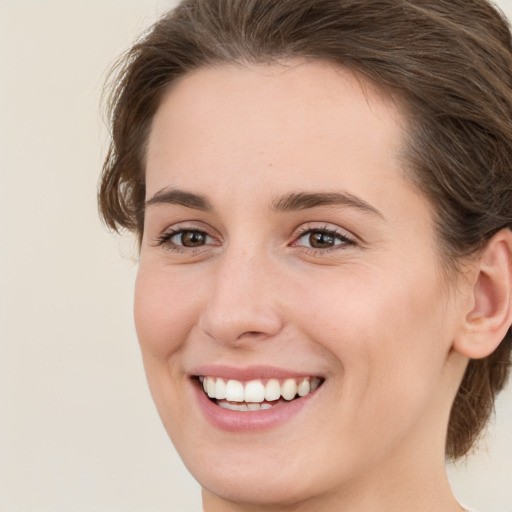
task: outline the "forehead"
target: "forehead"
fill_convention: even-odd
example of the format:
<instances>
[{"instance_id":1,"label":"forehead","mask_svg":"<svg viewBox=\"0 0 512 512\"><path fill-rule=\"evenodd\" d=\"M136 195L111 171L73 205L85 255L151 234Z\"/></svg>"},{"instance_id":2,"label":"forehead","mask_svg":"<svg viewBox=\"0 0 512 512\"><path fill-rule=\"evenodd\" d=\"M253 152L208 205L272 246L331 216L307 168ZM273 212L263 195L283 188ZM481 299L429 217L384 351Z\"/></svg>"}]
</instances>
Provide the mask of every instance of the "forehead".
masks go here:
<instances>
[{"instance_id":1,"label":"forehead","mask_svg":"<svg viewBox=\"0 0 512 512\"><path fill-rule=\"evenodd\" d=\"M271 180L274 189L285 188L295 182L297 187L310 190L332 184L333 189L340 186L360 195L362 183L369 197L382 193L382 182L404 181L400 170L404 167L401 157L405 128L405 120L392 96L349 70L328 62L293 61L288 63L265 65L230 65L199 69L181 78L167 92L155 116L150 134L147 155L147 195L151 196L169 185L184 189L191 183L209 182L208 189L212 190L226 178L232 184L251 189L255 180Z\"/></svg>"}]
</instances>

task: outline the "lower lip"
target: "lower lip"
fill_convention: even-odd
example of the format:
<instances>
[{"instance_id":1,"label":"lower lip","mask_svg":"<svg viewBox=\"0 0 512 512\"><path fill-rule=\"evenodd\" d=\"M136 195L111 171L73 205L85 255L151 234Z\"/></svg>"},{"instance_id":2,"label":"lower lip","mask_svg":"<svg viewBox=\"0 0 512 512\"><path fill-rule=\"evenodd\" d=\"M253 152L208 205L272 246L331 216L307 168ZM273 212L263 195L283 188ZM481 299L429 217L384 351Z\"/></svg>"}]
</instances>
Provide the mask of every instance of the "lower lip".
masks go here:
<instances>
[{"instance_id":1,"label":"lower lip","mask_svg":"<svg viewBox=\"0 0 512 512\"><path fill-rule=\"evenodd\" d=\"M252 432L270 429L288 421L300 412L316 393L316 391L305 396L293 400L289 402L279 404L271 408L257 411L235 411L223 408L218 405L207 397L200 386L198 381L193 381L192 383L200 407L207 420L215 427L222 430L232 432Z\"/></svg>"}]
</instances>

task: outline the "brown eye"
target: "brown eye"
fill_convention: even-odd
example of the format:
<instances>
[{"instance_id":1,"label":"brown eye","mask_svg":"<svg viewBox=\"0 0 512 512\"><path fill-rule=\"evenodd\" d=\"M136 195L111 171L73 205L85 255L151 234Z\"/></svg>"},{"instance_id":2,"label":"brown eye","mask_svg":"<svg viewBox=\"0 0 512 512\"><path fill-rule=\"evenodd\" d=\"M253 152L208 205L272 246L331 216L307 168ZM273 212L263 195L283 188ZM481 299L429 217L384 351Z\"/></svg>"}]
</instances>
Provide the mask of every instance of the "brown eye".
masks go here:
<instances>
[{"instance_id":1,"label":"brown eye","mask_svg":"<svg viewBox=\"0 0 512 512\"><path fill-rule=\"evenodd\" d=\"M326 228L309 229L299 237L293 245L319 251L326 251L330 249L342 248L350 245L354 245L355 241L347 236L343 233L333 229Z\"/></svg>"},{"instance_id":2,"label":"brown eye","mask_svg":"<svg viewBox=\"0 0 512 512\"><path fill-rule=\"evenodd\" d=\"M205 233L198 231L183 231L177 235L178 240L179 238L180 245L187 247L197 247L201 246L205 244L207 240L207 236Z\"/></svg>"},{"instance_id":3,"label":"brown eye","mask_svg":"<svg viewBox=\"0 0 512 512\"><path fill-rule=\"evenodd\" d=\"M336 240L334 236L328 233L322 232L313 232L309 234L309 245L313 248L320 249L324 249L332 247L336 244Z\"/></svg>"},{"instance_id":4,"label":"brown eye","mask_svg":"<svg viewBox=\"0 0 512 512\"><path fill-rule=\"evenodd\" d=\"M188 228L183 229L177 228L177 229L163 234L156 239L156 246L160 246L172 251L181 252L194 252L195 249L201 251L205 248L218 245L217 241L210 235L206 232L199 229Z\"/></svg>"}]
</instances>

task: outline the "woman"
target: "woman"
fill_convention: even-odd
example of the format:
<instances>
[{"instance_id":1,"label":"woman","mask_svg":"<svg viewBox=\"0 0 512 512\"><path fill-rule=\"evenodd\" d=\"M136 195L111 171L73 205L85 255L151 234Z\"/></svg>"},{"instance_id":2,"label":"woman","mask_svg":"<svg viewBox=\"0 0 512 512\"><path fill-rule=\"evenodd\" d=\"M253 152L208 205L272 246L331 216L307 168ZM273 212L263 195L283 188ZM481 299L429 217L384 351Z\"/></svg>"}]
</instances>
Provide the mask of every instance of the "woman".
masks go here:
<instances>
[{"instance_id":1,"label":"woman","mask_svg":"<svg viewBox=\"0 0 512 512\"><path fill-rule=\"evenodd\" d=\"M445 476L445 456L455 459L468 452L489 418L495 396L505 385L510 361L512 218L512 57L510 32L502 16L485 0L316 0L186 0L156 24L119 64L111 97L112 143L104 168L99 195L101 214L110 227L135 231L141 244L135 300L135 321L151 392L165 427L187 467L202 486L205 511L255 510L374 511L461 511Z\"/></svg>"}]
</instances>

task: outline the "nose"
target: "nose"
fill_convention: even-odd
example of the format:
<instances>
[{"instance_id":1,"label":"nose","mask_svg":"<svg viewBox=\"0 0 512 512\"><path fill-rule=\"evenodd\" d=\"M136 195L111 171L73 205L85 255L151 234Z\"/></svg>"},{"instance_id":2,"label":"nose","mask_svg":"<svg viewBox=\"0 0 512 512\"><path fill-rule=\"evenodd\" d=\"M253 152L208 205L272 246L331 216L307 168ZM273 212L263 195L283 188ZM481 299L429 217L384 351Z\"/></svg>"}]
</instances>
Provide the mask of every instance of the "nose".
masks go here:
<instances>
[{"instance_id":1,"label":"nose","mask_svg":"<svg viewBox=\"0 0 512 512\"><path fill-rule=\"evenodd\" d=\"M242 251L232 250L223 254L213 265L208 297L200 318L199 326L206 335L220 343L240 347L275 336L283 328L283 317L279 304L275 265L263 256Z\"/></svg>"}]
</instances>

